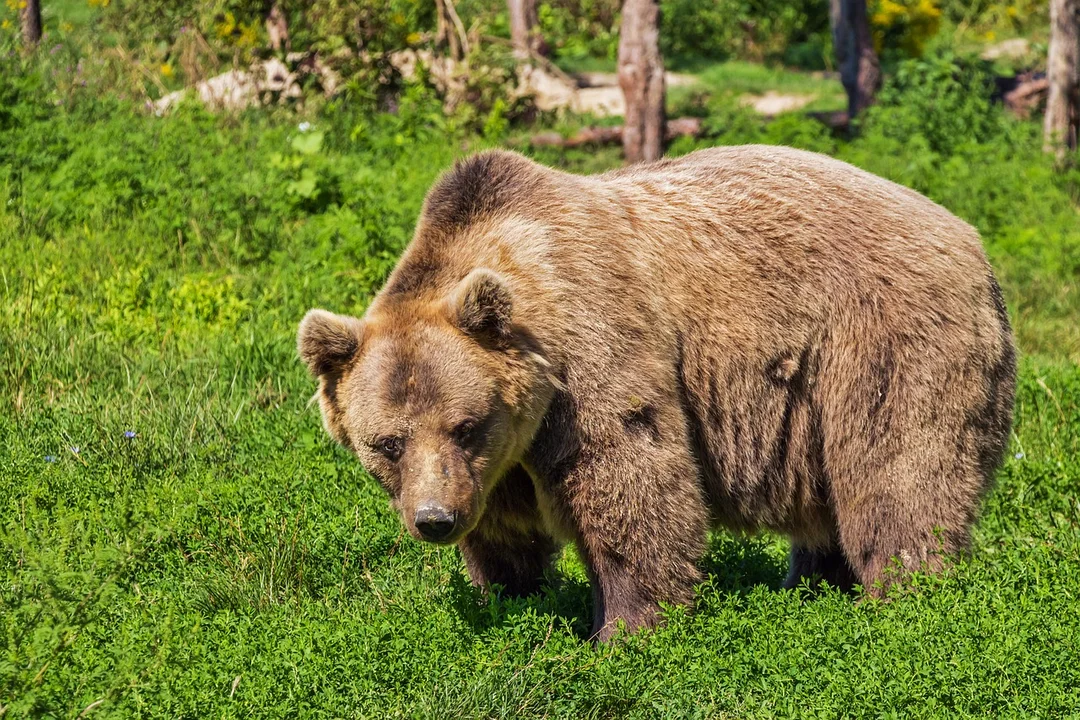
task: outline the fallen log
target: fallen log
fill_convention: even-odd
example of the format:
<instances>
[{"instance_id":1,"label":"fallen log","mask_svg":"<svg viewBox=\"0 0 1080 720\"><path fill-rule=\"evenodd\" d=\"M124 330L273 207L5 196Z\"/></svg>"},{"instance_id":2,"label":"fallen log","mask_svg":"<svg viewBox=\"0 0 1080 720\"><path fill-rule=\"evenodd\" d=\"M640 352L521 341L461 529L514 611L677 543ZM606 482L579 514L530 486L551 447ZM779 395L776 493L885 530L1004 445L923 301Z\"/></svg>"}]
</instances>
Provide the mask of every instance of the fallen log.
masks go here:
<instances>
[{"instance_id":1,"label":"fallen log","mask_svg":"<svg viewBox=\"0 0 1080 720\"><path fill-rule=\"evenodd\" d=\"M569 137L565 137L556 132L547 132L533 135L528 142L534 147L576 148L584 145L601 144L617 144L622 142L623 126L593 127L582 128ZM702 120L693 116L668 120L665 127L665 140L670 141L682 136L699 137L702 133Z\"/></svg>"},{"instance_id":2,"label":"fallen log","mask_svg":"<svg viewBox=\"0 0 1080 720\"><path fill-rule=\"evenodd\" d=\"M1023 119L1029 118L1034 111L1046 103L1049 87L1048 78L1042 77L1027 80L1019 83L1013 90L1005 93L1002 97L1005 107L1017 117Z\"/></svg>"},{"instance_id":3,"label":"fallen log","mask_svg":"<svg viewBox=\"0 0 1080 720\"><path fill-rule=\"evenodd\" d=\"M848 111L844 110L838 111L817 111L807 113L807 117L817 120L829 128L834 131L846 132L849 128L850 122Z\"/></svg>"}]
</instances>

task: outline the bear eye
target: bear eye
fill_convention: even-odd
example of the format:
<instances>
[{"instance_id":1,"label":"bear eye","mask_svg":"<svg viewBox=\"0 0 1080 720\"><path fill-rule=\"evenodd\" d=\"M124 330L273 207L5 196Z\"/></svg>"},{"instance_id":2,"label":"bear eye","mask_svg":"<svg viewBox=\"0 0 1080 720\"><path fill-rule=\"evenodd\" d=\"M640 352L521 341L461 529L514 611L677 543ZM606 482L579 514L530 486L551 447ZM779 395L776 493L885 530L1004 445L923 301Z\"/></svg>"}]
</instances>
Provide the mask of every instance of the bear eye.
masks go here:
<instances>
[{"instance_id":1,"label":"bear eye","mask_svg":"<svg viewBox=\"0 0 1080 720\"><path fill-rule=\"evenodd\" d=\"M373 448L382 454L388 459L392 461L397 461L403 453L404 445L404 439L400 437L383 437L375 441Z\"/></svg>"},{"instance_id":2,"label":"bear eye","mask_svg":"<svg viewBox=\"0 0 1080 720\"><path fill-rule=\"evenodd\" d=\"M456 443L463 445L469 444L474 438L477 423L475 420L469 419L458 424L453 431L453 437Z\"/></svg>"}]
</instances>

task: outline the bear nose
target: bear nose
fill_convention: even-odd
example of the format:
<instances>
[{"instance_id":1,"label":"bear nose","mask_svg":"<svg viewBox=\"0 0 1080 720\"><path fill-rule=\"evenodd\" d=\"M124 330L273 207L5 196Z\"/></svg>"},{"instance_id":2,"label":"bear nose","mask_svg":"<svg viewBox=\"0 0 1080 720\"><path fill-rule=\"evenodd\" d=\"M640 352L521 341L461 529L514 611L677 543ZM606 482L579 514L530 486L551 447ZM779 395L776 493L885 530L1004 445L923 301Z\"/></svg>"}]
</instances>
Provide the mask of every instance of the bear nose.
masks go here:
<instances>
[{"instance_id":1,"label":"bear nose","mask_svg":"<svg viewBox=\"0 0 1080 720\"><path fill-rule=\"evenodd\" d=\"M447 512L442 506L428 503L418 507L415 518L415 527L426 540L435 541L445 539L454 529L456 522L455 514Z\"/></svg>"}]
</instances>

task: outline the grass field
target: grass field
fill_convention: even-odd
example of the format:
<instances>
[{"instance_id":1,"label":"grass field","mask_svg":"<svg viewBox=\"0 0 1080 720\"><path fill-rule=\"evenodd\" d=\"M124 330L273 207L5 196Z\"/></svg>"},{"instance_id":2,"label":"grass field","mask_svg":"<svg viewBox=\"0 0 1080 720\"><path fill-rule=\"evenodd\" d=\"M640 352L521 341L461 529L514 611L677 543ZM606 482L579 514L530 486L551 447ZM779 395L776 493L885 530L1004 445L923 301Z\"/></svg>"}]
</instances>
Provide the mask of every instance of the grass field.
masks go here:
<instances>
[{"instance_id":1,"label":"grass field","mask_svg":"<svg viewBox=\"0 0 1080 720\"><path fill-rule=\"evenodd\" d=\"M302 133L295 119L217 118L189 109L166 119L146 118L112 103L89 103L69 111L31 103L16 124L0 125L0 630L0 703L6 716L281 717L1063 717L1080 715L1080 227L1076 173L1057 173L1039 151L1038 130L934 91L941 113L920 109L918 93L885 101L856 142L838 141L812 122L786 117L767 127L741 110L713 108L714 142L781 142L826 151L923 191L978 226L1005 288L1023 355L1014 438L996 490L989 496L971 553L938 579L920 578L888 602L858 601L832 590L779 591L788 548L776 537L712 537L695 612L672 611L664 628L606 648L586 642L591 600L581 563L568 550L544 594L522 600L488 599L469 586L457 550L422 545L405 535L377 484L325 436L309 399L315 389L294 353L295 324L310 306L360 313L409 238L424 192L441 168L478 143L443 128L424 103L404 103L398 117L356 118L332 107ZM594 171L617 160L615 152L538 153L545 162ZM947 131L956 116L965 118L962 133Z\"/></svg>"}]
</instances>

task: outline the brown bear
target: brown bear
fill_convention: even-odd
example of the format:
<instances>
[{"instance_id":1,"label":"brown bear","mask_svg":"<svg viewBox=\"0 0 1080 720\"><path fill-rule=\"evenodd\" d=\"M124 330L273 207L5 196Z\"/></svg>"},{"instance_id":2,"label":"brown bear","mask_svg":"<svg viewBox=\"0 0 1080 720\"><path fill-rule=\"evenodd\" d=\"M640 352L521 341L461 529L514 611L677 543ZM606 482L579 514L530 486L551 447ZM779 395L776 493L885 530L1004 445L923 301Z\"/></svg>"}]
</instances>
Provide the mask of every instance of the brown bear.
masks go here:
<instances>
[{"instance_id":1,"label":"brown bear","mask_svg":"<svg viewBox=\"0 0 1080 720\"><path fill-rule=\"evenodd\" d=\"M878 592L896 570L940 569L943 554L964 548L980 502L1001 460L1010 430L1015 380L1015 355L1005 305L975 229L917 193L825 156L781 147L722 147L588 177L552 170L512 152L488 151L454 165L429 192L413 240L361 320L312 309L299 328L299 353L318 380L324 427L381 482L414 538L458 545L473 582L523 594L535 590L561 543L575 543L594 586L594 636L607 640L622 620L631 629L656 623L660 603L690 603L710 525L741 531L768 529L791 537L789 588L810 577Z\"/></svg>"}]
</instances>

